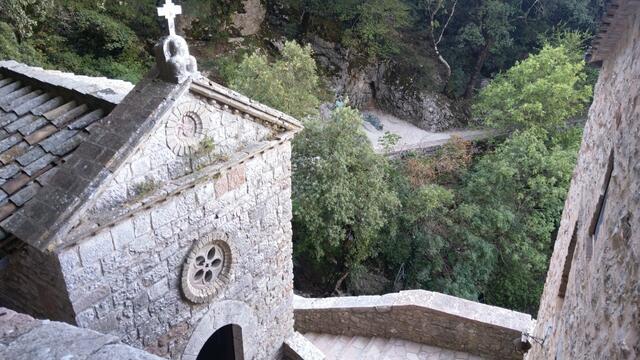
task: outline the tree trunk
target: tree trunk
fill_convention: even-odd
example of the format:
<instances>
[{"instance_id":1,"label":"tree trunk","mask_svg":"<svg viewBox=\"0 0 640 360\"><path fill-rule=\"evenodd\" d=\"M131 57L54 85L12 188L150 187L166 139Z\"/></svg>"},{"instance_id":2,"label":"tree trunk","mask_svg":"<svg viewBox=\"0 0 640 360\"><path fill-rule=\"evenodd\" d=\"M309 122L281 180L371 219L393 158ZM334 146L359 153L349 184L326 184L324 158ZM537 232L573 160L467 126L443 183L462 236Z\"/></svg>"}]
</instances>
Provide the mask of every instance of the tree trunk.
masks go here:
<instances>
[{"instance_id":1,"label":"tree trunk","mask_svg":"<svg viewBox=\"0 0 640 360\"><path fill-rule=\"evenodd\" d=\"M489 50L492 45L493 41L489 39L481 51L478 57L472 74L467 85L463 96L465 99L469 99L473 96L476 82L487 59L489 54Z\"/></svg>"}]
</instances>

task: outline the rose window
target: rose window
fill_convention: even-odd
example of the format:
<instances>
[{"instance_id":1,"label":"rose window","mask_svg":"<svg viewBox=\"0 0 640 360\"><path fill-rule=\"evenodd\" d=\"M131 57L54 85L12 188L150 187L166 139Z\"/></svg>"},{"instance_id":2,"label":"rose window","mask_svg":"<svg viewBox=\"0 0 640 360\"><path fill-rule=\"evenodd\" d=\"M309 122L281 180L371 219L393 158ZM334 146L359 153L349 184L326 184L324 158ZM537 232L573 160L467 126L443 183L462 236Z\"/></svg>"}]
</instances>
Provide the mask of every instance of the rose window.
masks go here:
<instances>
[{"instance_id":1,"label":"rose window","mask_svg":"<svg viewBox=\"0 0 640 360\"><path fill-rule=\"evenodd\" d=\"M186 297L190 300L197 303L205 302L215 296L228 280L231 262L231 252L229 246L225 241L217 239L202 239L195 244L189 255L183 268L182 281L182 286Z\"/></svg>"},{"instance_id":2,"label":"rose window","mask_svg":"<svg viewBox=\"0 0 640 360\"><path fill-rule=\"evenodd\" d=\"M205 132L202 117L205 111L204 107L197 103L187 103L176 106L173 111L172 115L166 125L166 130L167 146L175 153L180 156L189 155L198 148L199 144L205 137Z\"/></svg>"}]
</instances>

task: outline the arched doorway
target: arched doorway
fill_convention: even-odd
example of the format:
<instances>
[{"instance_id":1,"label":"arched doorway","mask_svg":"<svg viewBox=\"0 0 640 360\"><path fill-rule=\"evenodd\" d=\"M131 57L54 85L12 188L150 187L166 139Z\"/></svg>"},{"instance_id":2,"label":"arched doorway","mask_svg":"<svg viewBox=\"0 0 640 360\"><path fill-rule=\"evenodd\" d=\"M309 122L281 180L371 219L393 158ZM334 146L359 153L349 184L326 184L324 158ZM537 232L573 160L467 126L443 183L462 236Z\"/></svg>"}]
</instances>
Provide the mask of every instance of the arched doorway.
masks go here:
<instances>
[{"instance_id":1,"label":"arched doorway","mask_svg":"<svg viewBox=\"0 0 640 360\"><path fill-rule=\"evenodd\" d=\"M197 356L196 360L244 360L244 354L242 340L242 330L239 325L230 324L220 328L213 334L207 340Z\"/></svg>"},{"instance_id":2,"label":"arched doorway","mask_svg":"<svg viewBox=\"0 0 640 360\"><path fill-rule=\"evenodd\" d=\"M182 355L181 360L197 360L207 342L217 331L232 323L232 329L236 329L234 336L234 350L237 355L236 359L251 359L255 358L259 338L256 333L257 320L253 313L251 308L243 302L231 300L226 300L213 303L204 315L200 319L189 340ZM213 359L219 359L214 355Z\"/></svg>"}]
</instances>

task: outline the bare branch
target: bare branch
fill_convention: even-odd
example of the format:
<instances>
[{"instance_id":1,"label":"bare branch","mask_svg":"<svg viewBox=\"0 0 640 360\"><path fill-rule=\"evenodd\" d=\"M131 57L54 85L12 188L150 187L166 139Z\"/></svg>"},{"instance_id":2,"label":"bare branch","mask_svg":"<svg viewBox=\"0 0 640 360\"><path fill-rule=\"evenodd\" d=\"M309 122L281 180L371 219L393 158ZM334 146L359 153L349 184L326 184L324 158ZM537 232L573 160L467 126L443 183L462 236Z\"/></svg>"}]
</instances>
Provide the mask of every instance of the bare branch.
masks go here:
<instances>
[{"instance_id":1,"label":"bare branch","mask_svg":"<svg viewBox=\"0 0 640 360\"><path fill-rule=\"evenodd\" d=\"M458 0L455 0L452 7L451 11L443 27L438 39L435 43L436 48L441 41L443 37L443 35L453 16L454 14L457 3Z\"/></svg>"}]
</instances>

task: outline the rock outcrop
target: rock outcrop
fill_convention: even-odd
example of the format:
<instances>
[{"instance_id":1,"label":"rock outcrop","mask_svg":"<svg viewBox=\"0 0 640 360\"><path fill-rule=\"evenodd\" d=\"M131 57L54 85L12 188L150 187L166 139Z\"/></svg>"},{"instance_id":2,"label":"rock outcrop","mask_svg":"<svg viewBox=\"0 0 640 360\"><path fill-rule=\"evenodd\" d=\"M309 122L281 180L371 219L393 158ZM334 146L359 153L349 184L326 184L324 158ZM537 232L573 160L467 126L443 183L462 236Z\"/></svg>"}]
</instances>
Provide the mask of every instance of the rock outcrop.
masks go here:
<instances>
[{"instance_id":1,"label":"rock outcrop","mask_svg":"<svg viewBox=\"0 0 640 360\"><path fill-rule=\"evenodd\" d=\"M242 3L245 11L233 14L231 18L233 26L239 31L241 36L249 36L257 34L260 30L266 15L266 8L262 5L261 0L244 0Z\"/></svg>"},{"instance_id":2,"label":"rock outcrop","mask_svg":"<svg viewBox=\"0 0 640 360\"><path fill-rule=\"evenodd\" d=\"M316 36L308 40L315 52L317 63L329 73L331 90L338 96L348 97L351 104L361 109L377 107L398 117L409 121L421 128L431 131L440 131L460 124L460 117L456 112L452 100L442 94L447 81L440 68L440 64L435 57L431 57L427 54L408 54L407 62L402 64L387 61L364 65L353 65L358 61L349 51L338 44L324 40ZM421 62L410 63L409 58L420 56Z\"/></svg>"}]
</instances>

